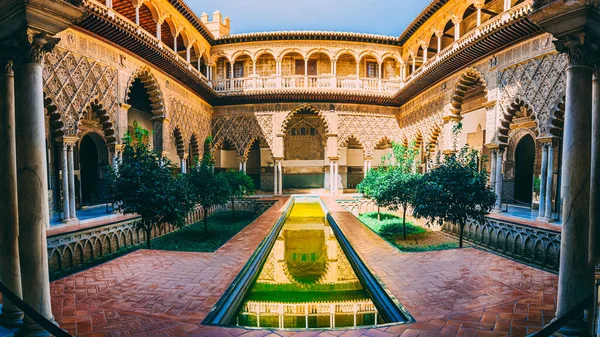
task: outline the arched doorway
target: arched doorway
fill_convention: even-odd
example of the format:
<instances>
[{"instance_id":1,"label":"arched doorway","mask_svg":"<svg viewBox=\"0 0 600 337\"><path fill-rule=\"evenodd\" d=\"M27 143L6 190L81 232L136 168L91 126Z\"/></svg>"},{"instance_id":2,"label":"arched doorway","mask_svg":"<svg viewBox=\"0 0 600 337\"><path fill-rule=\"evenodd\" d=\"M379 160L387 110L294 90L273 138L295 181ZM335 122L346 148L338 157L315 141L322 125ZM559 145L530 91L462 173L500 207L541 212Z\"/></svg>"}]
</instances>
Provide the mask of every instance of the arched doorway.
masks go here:
<instances>
[{"instance_id":1,"label":"arched doorway","mask_svg":"<svg viewBox=\"0 0 600 337\"><path fill-rule=\"evenodd\" d=\"M107 177L105 170L108 164L106 144L102 137L95 133L89 133L82 138L79 147L80 173L81 185L81 205L86 206L98 204L106 201L105 196L106 183L101 181Z\"/></svg>"},{"instance_id":2,"label":"arched doorway","mask_svg":"<svg viewBox=\"0 0 600 337\"><path fill-rule=\"evenodd\" d=\"M528 134L523 136L516 147L515 154L515 175L514 198L516 202L527 204L531 204L532 200L532 191L534 171L535 151L535 143L533 137Z\"/></svg>"}]
</instances>

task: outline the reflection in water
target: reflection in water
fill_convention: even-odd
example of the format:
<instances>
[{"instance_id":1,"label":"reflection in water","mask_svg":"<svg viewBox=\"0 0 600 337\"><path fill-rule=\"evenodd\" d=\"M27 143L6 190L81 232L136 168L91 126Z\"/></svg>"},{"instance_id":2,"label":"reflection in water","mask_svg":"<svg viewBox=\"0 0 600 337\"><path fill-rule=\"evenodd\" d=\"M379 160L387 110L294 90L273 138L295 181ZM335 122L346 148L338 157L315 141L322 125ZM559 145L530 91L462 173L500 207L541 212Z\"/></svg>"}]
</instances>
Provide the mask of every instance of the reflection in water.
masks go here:
<instances>
[{"instance_id":1,"label":"reflection in water","mask_svg":"<svg viewBox=\"0 0 600 337\"><path fill-rule=\"evenodd\" d=\"M300 202L296 201L261 271L237 317L236 325L243 326L274 328L340 328L372 325L383 322L377 313L377 309L362 286L342 250L318 202Z\"/></svg>"}]
</instances>

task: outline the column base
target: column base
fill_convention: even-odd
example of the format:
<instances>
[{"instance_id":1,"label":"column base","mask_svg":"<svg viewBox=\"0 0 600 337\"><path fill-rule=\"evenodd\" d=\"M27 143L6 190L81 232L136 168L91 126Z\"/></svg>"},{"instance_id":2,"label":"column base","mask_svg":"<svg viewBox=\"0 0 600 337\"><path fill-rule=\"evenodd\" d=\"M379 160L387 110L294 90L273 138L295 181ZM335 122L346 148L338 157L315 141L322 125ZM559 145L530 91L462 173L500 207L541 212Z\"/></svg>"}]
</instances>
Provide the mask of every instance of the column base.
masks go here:
<instances>
[{"instance_id":1,"label":"column base","mask_svg":"<svg viewBox=\"0 0 600 337\"><path fill-rule=\"evenodd\" d=\"M494 213L503 213L506 212L501 209L494 208L491 212Z\"/></svg>"},{"instance_id":2,"label":"column base","mask_svg":"<svg viewBox=\"0 0 600 337\"><path fill-rule=\"evenodd\" d=\"M580 337L584 336L586 337L591 335L586 322L582 319L573 320L554 334L554 336L569 337Z\"/></svg>"},{"instance_id":3,"label":"column base","mask_svg":"<svg viewBox=\"0 0 600 337\"><path fill-rule=\"evenodd\" d=\"M555 222L555 220L551 218L541 217L537 217L536 220L538 222L551 223Z\"/></svg>"},{"instance_id":4,"label":"column base","mask_svg":"<svg viewBox=\"0 0 600 337\"><path fill-rule=\"evenodd\" d=\"M64 219L62 222L63 224L68 225L79 225L80 223L79 219L75 218L71 218L73 219Z\"/></svg>"},{"instance_id":5,"label":"column base","mask_svg":"<svg viewBox=\"0 0 600 337\"><path fill-rule=\"evenodd\" d=\"M22 337L48 337L52 336L51 334L36 323L31 321L26 318L23 323L21 327L15 334L15 336ZM49 320L58 326L53 317Z\"/></svg>"},{"instance_id":6,"label":"column base","mask_svg":"<svg viewBox=\"0 0 600 337\"><path fill-rule=\"evenodd\" d=\"M23 325L23 320L24 316L23 312L19 311L9 312L11 311L5 311L3 307L0 306L0 326L10 329L14 329L19 328Z\"/></svg>"}]
</instances>

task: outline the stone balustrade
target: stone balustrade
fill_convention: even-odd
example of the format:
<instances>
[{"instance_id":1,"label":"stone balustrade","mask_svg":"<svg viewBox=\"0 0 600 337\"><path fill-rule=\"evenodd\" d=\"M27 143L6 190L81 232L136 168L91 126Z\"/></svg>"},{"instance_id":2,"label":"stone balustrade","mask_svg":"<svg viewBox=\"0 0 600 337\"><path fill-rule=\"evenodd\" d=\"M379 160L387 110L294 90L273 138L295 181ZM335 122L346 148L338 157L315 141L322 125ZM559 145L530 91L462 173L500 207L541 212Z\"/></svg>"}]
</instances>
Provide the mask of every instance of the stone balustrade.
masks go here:
<instances>
[{"instance_id":1,"label":"stone balustrade","mask_svg":"<svg viewBox=\"0 0 600 337\"><path fill-rule=\"evenodd\" d=\"M60 273L78 269L95 261L111 257L143 244L145 240L145 232L136 227L137 218L98 226L78 231L60 234L48 237L48 252L50 273L55 275ZM235 210L253 212L258 215L263 213L269 208L276 203L276 200L246 199L235 200ZM186 225L197 223L204 219L204 210L198 206L187 216ZM158 237L176 231L176 227L170 224L152 228L151 237ZM231 204L208 208L208 216L217 212L231 210Z\"/></svg>"}]
</instances>

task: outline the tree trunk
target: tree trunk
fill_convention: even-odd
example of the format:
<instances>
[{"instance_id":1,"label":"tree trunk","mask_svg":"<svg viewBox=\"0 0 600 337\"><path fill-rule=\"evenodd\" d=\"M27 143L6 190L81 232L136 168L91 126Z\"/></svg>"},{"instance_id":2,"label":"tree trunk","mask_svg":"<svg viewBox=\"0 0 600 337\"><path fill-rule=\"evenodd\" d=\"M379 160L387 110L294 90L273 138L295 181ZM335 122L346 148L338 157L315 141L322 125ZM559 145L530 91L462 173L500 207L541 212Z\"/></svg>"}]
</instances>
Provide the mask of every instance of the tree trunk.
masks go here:
<instances>
[{"instance_id":1,"label":"tree trunk","mask_svg":"<svg viewBox=\"0 0 600 337\"><path fill-rule=\"evenodd\" d=\"M403 206L403 232L404 240L407 240L406 220L406 206Z\"/></svg>"},{"instance_id":2,"label":"tree trunk","mask_svg":"<svg viewBox=\"0 0 600 337\"><path fill-rule=\"evenodd\" d=\"M208 216L208 212L206 207L203 207L204 213L204 218L203 218L205 233L205 238L207 235L207 224Z\"/></svg>"},{"instance_id":3,"label":"tree trunk","mask_svg":"<svg viewBox=\"0 0 600 337\"><path fill-rule=\"evenodd\" d=\"M464 224L459 224L460 229L459 238L459 248L463 248L463 238L464 228Z\"/></svg>"},{"instance_id":4,"label":"tree trunk","mask_svg":"<svg viewBox=\"0 0 600 337\"><path fill-rule=\"evenodd\" d=\"M235 218L235 206L234 204L235 196L232 196L231 201L232 214L232 218Z\"/></svg>"},{"instance_id":5,"label":"tree trunk","mask_svg":"<svg viewBox=\"0 0 600 337\"><path fill-rule=\"evenodd\" d=\"M378 221L381 221L380 207L378 204L377 209L377 217Z\"/></svg>"},{"instance_id":6,"label":"tree trunk","mask_svg":"<svg viewBox=\"0 0 600 337\"><path fill-rule=\"evenodd\" d=\"M146 243L147 249L151 249L151 235L152 225L148 226L145 226L146 234Z\"/></svg>"}]
</instances>

